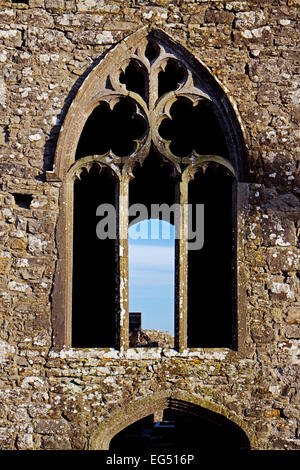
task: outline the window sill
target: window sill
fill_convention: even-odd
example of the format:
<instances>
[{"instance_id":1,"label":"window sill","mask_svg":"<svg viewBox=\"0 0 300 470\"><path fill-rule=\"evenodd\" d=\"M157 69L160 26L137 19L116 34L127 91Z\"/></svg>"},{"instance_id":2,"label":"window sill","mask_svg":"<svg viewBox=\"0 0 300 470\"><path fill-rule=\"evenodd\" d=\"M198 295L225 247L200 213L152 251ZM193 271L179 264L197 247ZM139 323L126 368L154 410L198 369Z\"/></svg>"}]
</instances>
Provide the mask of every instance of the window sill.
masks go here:
<instances>
[{"instance_id":1,"label":"window sill","mask_svg":"<svg viewBox=\"0 0 300 470\"><path fill-rule=\"evenodd\" d=\"M196 358L204 360L225 360L233 355L239 354L235 351L227 348L192 348L179 352L174 349L149 347L150 348L130 348L124 352L110 348L81 348L63 347L61 348L54 348L50 351L49 356L50 358L71 359L78 359L91 358L119 360L128 360L159 359L163 357L170 358Z\"/></svg>"}]
</instances>

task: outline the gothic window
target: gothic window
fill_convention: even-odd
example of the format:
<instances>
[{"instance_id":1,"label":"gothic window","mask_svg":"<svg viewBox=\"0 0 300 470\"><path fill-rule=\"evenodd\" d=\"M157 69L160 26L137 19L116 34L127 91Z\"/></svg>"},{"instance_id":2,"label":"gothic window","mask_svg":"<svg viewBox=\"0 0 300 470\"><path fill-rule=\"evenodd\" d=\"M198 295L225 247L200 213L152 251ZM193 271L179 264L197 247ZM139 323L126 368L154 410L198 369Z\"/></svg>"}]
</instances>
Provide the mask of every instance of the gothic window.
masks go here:
<instances>
[{"instance_id":1,"label":"gothic window","mask_svg":"<svg viewBox=\"0 0 300 470\"><path fill-rule=\"evenodd\" d=\"M237 185L245 173L243 138L234 112L223 91L204 66L164 34L155 31L147 34L143 30L120 44L97 65L80 89L67 115L57 146L54 172L48 172L48 180L62 181L62 200L63 208L58 230L62 238L55 284L64 283L65 289L56 288L54 299L54 340L56 344L67 344L76 347L116 347L122 351L129 347L128 227L131 222L130 208L135 205L143 205L149 215L153 205L162 205L170 211L161 214L161 219L171 217L170 223L175 225L175 348L181 351L187 348L215 347L237 349L237 310L236 219ZM114 239L100 239L96 232L98 206L105 205L115 208L112 223L116 230ZM132 322L138 321L138 315Z\"/></svg>"}]
</instances>

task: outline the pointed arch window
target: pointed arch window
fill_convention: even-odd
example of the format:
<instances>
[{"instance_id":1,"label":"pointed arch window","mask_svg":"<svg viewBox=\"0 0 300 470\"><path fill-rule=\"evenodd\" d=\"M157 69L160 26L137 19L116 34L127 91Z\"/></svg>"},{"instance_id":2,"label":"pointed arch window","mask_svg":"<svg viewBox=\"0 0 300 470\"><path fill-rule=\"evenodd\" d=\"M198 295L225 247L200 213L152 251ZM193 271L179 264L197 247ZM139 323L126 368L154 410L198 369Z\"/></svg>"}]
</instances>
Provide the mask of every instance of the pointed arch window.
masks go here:
<instances>
[{"instance_id":1,"label":"pointed arch window","mask_svg":"<svg viewBox=\"0 0 300 470\"><path fill-rule=\"evenodd\" d=\"M62 181L61 210L58 229L59 256L53 301L54 321L54 343L72 346L115 347L123 351L129 347L128 223L130 203L143 202L148 208L153 200L163 169L168 167L164 196L165 200L155 201L174 206L176 222L175 275L175 346L180 352L187 348L220 347L236 349L238 337L236 239L236 213L237 187L246 175L245 150L241 131L235 114L223 91L203 65L163 33L155 31L148 34L144 29L128 38L106 55L90 74L81 87L67 115L57 145L54 170L47 174L49 181ZM88 226L87 219L95 221L88 211L95 213L97 205L106 203L115 206L115 242L106 245L94 239L92 243L79 228ZM147 183L139 183L139 169L154 157L160 162L154 173L151 169ZM84 330L93 330L93 340L81 345L80 334ZM109 265L113 267L108 275L103 274ZM202 224L197 226L197 214Z\"/></svg>"}]
</instances>

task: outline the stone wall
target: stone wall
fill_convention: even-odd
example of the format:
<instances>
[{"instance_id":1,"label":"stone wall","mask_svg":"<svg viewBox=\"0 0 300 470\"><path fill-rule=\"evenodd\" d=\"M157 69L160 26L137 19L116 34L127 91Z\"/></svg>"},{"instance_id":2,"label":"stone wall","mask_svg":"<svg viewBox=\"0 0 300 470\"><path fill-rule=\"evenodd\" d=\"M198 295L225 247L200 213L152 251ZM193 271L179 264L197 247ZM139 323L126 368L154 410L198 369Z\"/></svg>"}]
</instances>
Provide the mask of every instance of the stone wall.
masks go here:
<instances>
[{"instance_id":1,"label":"stone wall","mask_svg":"<svg viewBox=\"0 0 300 470\"><path fill-rule=\"evenodd\" d=\"M300 449L299 422L300 257L299 252L300 214L299 135L300 110L299 103L299 0L220 1L212 0L137 1L89 0L29 0L29 5L0 0L0 167L1 171L0 258L1 309L0 324L0 449L80 449L93 448L98 431L110 417L127 410L125 404L145 401L145 406L162 395L172 398L180 391L182 400L191 401L228 416L245 430L254 449ZM51 311L51 295L57 256L55 234L60 183L46 182L45 171L51 170L57 137L70 103L90 70L111 46L145 25L161 29L203 61L221 83L240 114L247 141L250 171L248 205L240 217L245 230L239 263L246 277L246 348L242 355L216 350L178 353L167 349L130 350L123 354L113 350L90 350L56 349L52 348Z\"/></svg>"},{"instance_id":2,"label":"stone wall","mask_svg":"<svg viewBox=\"0 0 300 470\"><path fill-rule=\"evenodd\" d=\"M145 346L149 345L150 346L156 346L162 348L174 348L174 337L168 332L161 331L157 330L148 330L144 329L141 333L141 343L142 345L144 341Z\"/></svg>"}]
</instances>

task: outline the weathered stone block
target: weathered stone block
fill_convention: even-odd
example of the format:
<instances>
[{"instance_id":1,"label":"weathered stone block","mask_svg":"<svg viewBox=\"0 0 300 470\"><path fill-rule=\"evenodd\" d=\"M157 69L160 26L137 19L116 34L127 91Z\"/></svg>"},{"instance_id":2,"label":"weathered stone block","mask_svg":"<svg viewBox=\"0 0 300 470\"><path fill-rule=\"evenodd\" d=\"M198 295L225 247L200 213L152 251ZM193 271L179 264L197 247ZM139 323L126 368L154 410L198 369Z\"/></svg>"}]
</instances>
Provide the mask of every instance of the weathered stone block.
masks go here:
<instances>
[{"instance_id":1,"label":"weathered stone block","mask_svg":"<svg viewBox=\"0 0 300 470\"><path fill-rule=\"evenodd\" d=\"M30 433L23 433L25 434L20 434L18 435L16 443L18 451L19 450L33 450L34 448L34 444L33 435Z\"/></svg>"},{"instance_id":2,"label":"weathered stone block","mask_svg":"<svg viewBox=\"0 0 300 470\"><path fill-rule=\"evenodd\" d=\"M289 64L284 61L280 59L270 58L272 59L251 60L249 64L249 75L252 80L256 82L274 82L287 83L291 76L290 73L290 68Z\"/></svg>"},{"instance_id":3,"label":"weathered stone block","mask_svg":"<svg viewBox=\"0 0 300 470\"><path fill-rule=\"evenodd\" d=\"M77 8L79 12L99 12L97 11L112 13L118 13L120 10L120 4L111 0L77 0Z\"/></svg>"},{"instance_id":4,"label":"weathered stone block","mask_svg":"<svg viewBox=\"0 0 300 470\"><path fill-rule=\"evenodd\" d=\"M269 84L263 84L259 86L257 96L257 100L259 104L270 103L270 102L274 103L280 101L280 94L278 89L270 86Z\"/></svg>"},{"instance_id":5,"label":"weathered stone block","mask_svg":"<svg viewBox=\"0 0 300 470\"><path fill-rule=\"evenodd\" d=\"M255 342L262 344L273 342L275 337L274 332L274 331L271 325L268 325L264 324L262 325L256 325L252 326L251 331L252 336Z\"/></svg>"},{"instance_id":6,"label":"weathered stone block","mask_svg":"<svg viewBox=\"0 0 300 470\"><path fill-rule=\"evenodd\" d=\"M234 11L237 12L241 11L245 11L249 10L249 2L245 1L229 1L231 2L226 2L225 7L226 10Z\"/></svg>"},{"instance_id":7,"label":"weathered stone block","mask_svg":"<svg viewBox=\"0 0 300 470\"><path fill-rule=\"evenodd\" d=\"M205 14L205 18L204 19L206 23L221 24L227 24L231 25L235 17L236 16L232 13L227 11L220 11L207 10Z\"/></svg>"},{"instance_id":8,"label":"weathered stone block","mask_svg":"<svg viewBox=\"0 0 300 470\"><path fill-rule=\"evenodd\" d=\"M268 26L263 26L263 27L252 29L248 29L241 31L234 31L233 35L235 43L240 44L250 44L267 45L271 45L273 42L273 36L271 28Z\"/></svg>"},{"instance_id":9,"label":"weathered stone block","mask_svg":"<svg viewBox=\"0 0 300 470\"><path fill-rule=\"evenodd\" d=\"M41 26L48 27L50 27L54 25L54 21L51 15L45 11L44 11L40 9L30 9L28 10L23 10L19 15L19 21L27 25L31 25L33 26L37 24Z\"/></svg>"},{"instance_id":10,"label":"weathered stone block","mask_svg":"<svg viewBox=\"0 0 300 470\"><path fill-rule=\"evenodd\" d=\"M33 254L38 256L42 254L45 254L46 248L47 250L48 241L40 238L33 235L29 235L28 240L28 250Z\"/></svg>"},{"instance_id":11,"label":"weathered stone block","mask_svg":"<svg viewBox=\"0 0 300 470\"><path fill-rule=\"evenodd\" d=\"M262 26L266 24L266 20L264 12L262 10L258 10L256 11L237 12L235 16L235 20L234 24L235 28L240 29L247 29L256 28L260 26Z\"/></svg>"},{"instance_id":12,"label":"weathered stone block","mask_svg":"<svg viewBox=\"0 0 300 470\"><path fill-rule=\"evenodd\" d=\"M29 0L29 7L32 8L44 8L45 4L44 0Z\"/></svg>"},{"instance_id":13,"label":"weathered stone block","mask_svg":"<svg viewBox=\"0 0 300 470\"><path fill-rule=\"evenodd\" d=\"M294 221L277 215L272 217L271 211L268 211L269 215L267 216L268 218L263 217L261 224L263 237L263 241L265 246L283 246L281 247L295 246L297 240L296 233L296 229Z\"/></svg>"},{"instance_id":14,"label":"weathered stone block","mask_svg":"<svg viewBox=\"0 0 300 470\"><path fill-rule=\"evenodd\" d=\"M269 12L268 12L270 20L271 19L275 19L280 22L280 20L284 19L289 21L287 24L290 24L290 19L291 20L297 19L297 9L295 8L290 8L284 5L280 5L282 6L270 8ZM290 7L294 5L289 5ZM285 24L284 22L283 25Z\"/></svg>"},{"instance_id":15,"label":"weathered stone block","mask_svg":"<svg viewBox=\"0 0 300 470\"><path fill-rule=\"evenodd\" d=\"M264 416L267 418L279 418L280 416L280 410L278 409L270 409L272 410L268 410L264 412Z\"/></svg>"},{"instance_id":16,"label":"weathered stone block","mask_svg":"<svg viewBox=\"0 0 300 470\"><path fill-rule=\"evenodd\" d=\"M288 1L287 5L290 6L300 6L300 0L288 0Z\"/></svg>"},{"instance_id":17,"label":"weathered stone block","mask_svg":"<svg viewBox=\"0 0 300 470\"><path fill-rule=\"evenodd\" d=\"M295 105L291 106L291 114L293 122L294 122L298 125L300 125L300 105Z\"/></svg>"},{"instance_id":18,"label":"weathered stone block","mask_svg":"<svg viewBox=\"0 0 300 470\"><path fill-rule=\"evenodd\" d=\"M12 9L8 9L8 8L0 11L0 24L13 23L15 22L16 14L16 12Z\"/></svg>"},{"instance_id":19,"label":"weathered stone block","mask_svg":"<svg viewBox=\"0 0 300 470\"><path fill-rule=\"evenodd\" d=\"M279 248L273 248L268 250L267 259L268 265L271 273L279 273L284 270L285 271L295 271L299 269L300 265L300 255L299 250L292 250L288 248Z\"/></svg>"},{"instance_id":20,"label":"weathered stone block","mask_svg":"<svg viewBox=\"0 0 300 470\"><path fill-rule=\"evenodd\" d=\"M240 108L244 119L247 122L249 126L254 126L259 130L265 129L268 125L271 119L269 113L266 109L261 106L251 105L249 102L248 104Z\"/></svg>"},{"instance_id":21,"label":"weathered stone block","mask_svg":"<svg viewBox=\"0 0 300 470\"><path fill-rule=\"evenodd\" d=\"M44 436L42 440L43 444L43 448L46 450L69 450L71 449L71 445L70 441L67 437L59 436Z\"/></svg>"},{"instance_id":22,"label":"weathered stone block","mask_svg":"<svg viewBox=\"0 0 300 470\"><path fill-rule=\"evenodd\" d=\"M287 338L294 339L300 339L300 326L298 325L290 325L285 328L285 335Z\"/></svg>"},{"instance_id":23,"label":"weathered stone block","mask_svg":"<svg viewBox=\"0 0 300 470\"><path fill-rule=\"evenodd\" d=\"M32 219L34 220L29 220L28 225L28 232L32 234L42 233L46 234L47 233L53 233L54 226L54 222L47 219L43 221L44 220L36 220Z\"/></svg>"},{"instance_id":24,"label":"weathered stone block","mask_svg":"<svg viewBox=\"0 0 300 470\"><path fill-rule=\"evenodd\" d=\"M4 44L5 46L12 47L20 47L22 43L22 40L21 31L11 28L9 29L1 29L0 32L0 43Z\"/></svg>"},{"instance_id":25,"label":"weathered stone block","mask_svg":"<svg viewBox=\"0 0 300 470\"><path fill-rule=\"evenodd\" d=\"M14 238L10 243L11 248L14 250L18 250L23 251L26 249L27 245L27 240L23 238Z\"/></svg>"},{"instance_id":26,"label":"weathered stone block","mask_svg":"<svg viewBox=\"0 0 300 470\"><path fill-rule=\"evenodd\" d=\"M68 431L68 426L65 420L61 419L40 419L35 422L33 427L35 432L41 434L49 434L54 433L59 435L63 434Z\"/></svg>"},{"instance_id":27,"label":"weathered stone block","mask_svg":"<svg viewBox=\"0 0 300 470\"><path fill-rule=\"evenodd\" d=\"M0 427L0 445L1 449L6 450L10 450L14 449L14 443L16 438L14 429L9 428L8 426L3 426L5 427Z\"/></svg>"},{"instance_id":28,"label":"weathered stone block","mask_svg":"<svg viewBox=\"0 0 300 470\"><path fill-rule=\"evenodd\" d=\"M198 12L191 15L189 20L189 24L194 25L192 24L197 24L199 25L204 23L204 20L206 9L202 7L201 10L197 11Z\"/></svg>"},{"instance_id":29,"label":"weathered stone block","mask_svg":"<svg viewBox=\"0 0 300 470\"><path fill-rule=\"evenodd\" d=\"M276 301L286 301L294 299L295 295L294 291L293 286L287 283L283 282L274 281L273 283L272 281L271 287L270 298Z\"/></svg>"},{"instance_id":30,"label":"weathered stone block","mask_svg":"<svg viewBox=\"0 0 300 470\"><path fill-rule=\"evenodd\" d=\"M106 31L102 30L101 32L96 32L91 30L89 31L77 31L73 33L68 33L68 37L74 41L84 45L103 45L103 44L107 45L112 44L116 41L117 37L120 37L120 32L114 33L110 31Z\"/></svg>"},{"instance_id":31,"label":"weathered stone block","mask_svg":"<svg viewBox=\"0 0 300 470\"><path fill-rule=\"evenodd\" d=\"M86 29L103 26L103 24L106 20L106 17L104 15L96 14L93 15L93 23L91 23L91 16L87 13L82 13L78 14L72 13L65 13L61 15L58 15L55 19L55 23L60 26L66 27L70 26L71 27L75 27L86 28Z\"/></svg>"},{"instance_id":32,"label":"weathered stone block","mask_svg":"<svg viewBox=\"0 0 300 470\"><path fill-rule=\"evenodd\" d=\"M300 324L300 305L298 306L293 306L288 309L286 318L285 319L286 323L293 325L294 324Z\"/></svg>"},{"instance_id":33,"label":"weathered stone block","mask_svg":"<svg viewBox=\"0 0 300 470\"><path fill-rule=\"evenodd\" d=\"M264 205L264 207L270 210L277 212L292 212L290 213L296 212L298 213L300 207L300 203L298 199L294 194L290 193L285 193L287 194L280 194L275 196L275 193L273 198L267 201Z\"/></svg>"},{"instance_id":34,"label":"weathered stone block","mask_svg":"<svg viewBox=\"0 0 300 470\"><path fill-rule=\"evenodd\" d=\"M63 10L65 6L65 1L63 0L44 0L45 2L45 8L51 10Z\"/></svg>"},{"instance_id":35,"label":"weathered stone block","mask_svg":"<svg viewBox=\"0 0 300 470\"><path fill-rule=\"evenodd\" d=\"M137 23L135 23L127 21L108 21L110 22L105 22L103 26L103 29L109 31L131 31L137 27Z\"/></svg>"},{"instance_id":36,"label":"weathered stone block","mask_svg":"<svg viewBox=\"0 0 300 470\"><path fill-rule=\"evenodd\" d=\"M0 274L4 274L8 272L11 265L11 260L8 258L0 258Z\"/></svg>"}]
</instances>

